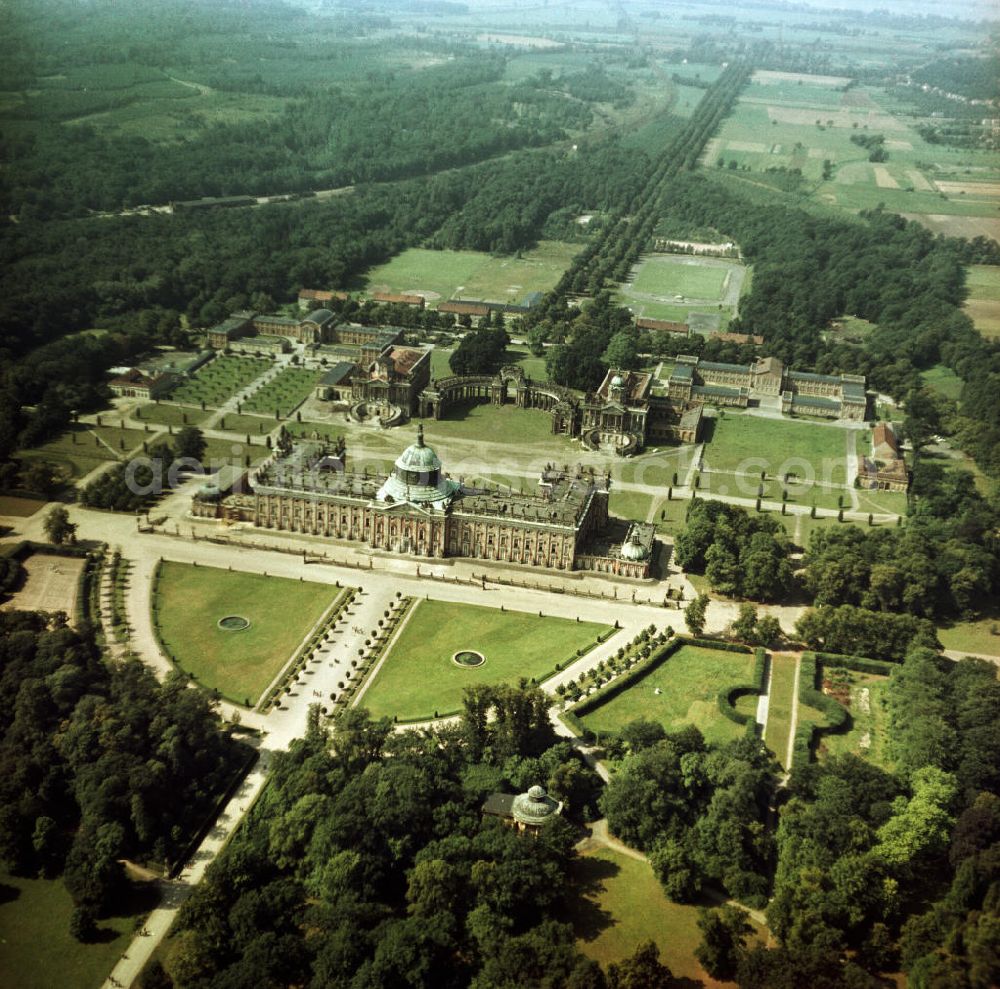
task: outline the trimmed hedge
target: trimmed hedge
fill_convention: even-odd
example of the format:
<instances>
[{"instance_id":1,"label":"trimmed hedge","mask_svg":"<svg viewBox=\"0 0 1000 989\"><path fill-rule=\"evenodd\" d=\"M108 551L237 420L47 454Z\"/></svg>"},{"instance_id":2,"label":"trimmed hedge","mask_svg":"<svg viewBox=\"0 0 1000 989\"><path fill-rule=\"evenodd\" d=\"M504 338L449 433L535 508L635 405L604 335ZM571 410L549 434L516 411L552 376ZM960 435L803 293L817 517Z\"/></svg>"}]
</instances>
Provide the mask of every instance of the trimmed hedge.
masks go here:
<instances>
[{"instance_id":1,"label":"trimmed hedge","mask_svg":"<svg viewBox=\"0 0 1000 989\"><path fill-rule=\"evenodd\" d=\"M899 664L890 661L873 659L869 658L829 653L815 652L815 657L824 665L835 666L854 671L878 675L890 676L893 670L899 668Z\"/></svg>"},{"instance_id":2,"label":"trimmed hedge","mask_svg":"<svg viewBox=\"0 0 1000 989\"><path fill-rule=\"evenodd\" d=\"M822 711L826 716L828 724L820 726L812 722L803 722L797 727L793 744L793 763L801 758L806 762L811 761L815 741L823 734L832 734L848 730L851 722L848 711L840 703L824 694L816 686L819 673L822 664L816 653L806 651L801 658L798 700L800 704L807 704Z\"/></svg>"},{"instance_id":3,"label":"trimmed hedge","mask_svg":"<svg viewBox=\"0 0 1000 989\"><path fill-rule=\"evenodd\" d=\"M760 695L763 690L763 678L766 661L766 651L762 648L756 648L755 653L755 663L751 681L747 683L735 685L725 688L718 693L717 698L718 709L723 716L737 724L744 725L756 725L756 716L743 713L735 709L735 701L741 696L751 694ZM749 651L745 647L727 651Z\"/></svg>"},{"instance_id":4,"label":"trimmed hedge","mask_svg":"<svg viewBox=\"0 0 1000 989\"><path fill-rule=\"evenodd\" d=\"M612 699L653 670L689 640L674 636L659 652L655 651L647 658L639 661L629 670L617 678L607 687L577 703L571 711L577 716L585 714L604 703Z\"/></svg>"}]
</instances>

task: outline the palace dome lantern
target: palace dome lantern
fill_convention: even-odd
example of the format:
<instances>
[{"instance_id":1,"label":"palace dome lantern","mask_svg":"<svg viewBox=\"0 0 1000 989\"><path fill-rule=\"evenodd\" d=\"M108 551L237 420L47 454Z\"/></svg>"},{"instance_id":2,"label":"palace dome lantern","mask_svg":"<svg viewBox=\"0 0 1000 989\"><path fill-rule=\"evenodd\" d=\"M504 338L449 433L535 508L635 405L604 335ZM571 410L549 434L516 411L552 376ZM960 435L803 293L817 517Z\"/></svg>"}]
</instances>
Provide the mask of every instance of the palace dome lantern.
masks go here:
<instances>
[{"instance_id":1,"label":"palace dome lantern","mask_svg":"<svg viewBox=\"0 0 1000 989\"><path fill-rule=\"evenodd\" d=\"M378 492L377 501L391 504L395 502L426 503L444 502L451 498L457 486L443 477L441 462L433 449L425 444L422 425L418 425L416 442L405 449L395 462L392 472Z\"/></svg>"},{"instance_id":2,"label":"palace dome lantern","mask_svg":"<svg viewBox=\"0 0 1000 989\"><path fill-rule=\"evenodd\" d=\"M560 814L563 804L547 794L546 790L541 785L534 785L526 792L515 797L512 804L512 816L517 825L522 829L537 829L547 825Z\"/></svg>"}]
</instances>

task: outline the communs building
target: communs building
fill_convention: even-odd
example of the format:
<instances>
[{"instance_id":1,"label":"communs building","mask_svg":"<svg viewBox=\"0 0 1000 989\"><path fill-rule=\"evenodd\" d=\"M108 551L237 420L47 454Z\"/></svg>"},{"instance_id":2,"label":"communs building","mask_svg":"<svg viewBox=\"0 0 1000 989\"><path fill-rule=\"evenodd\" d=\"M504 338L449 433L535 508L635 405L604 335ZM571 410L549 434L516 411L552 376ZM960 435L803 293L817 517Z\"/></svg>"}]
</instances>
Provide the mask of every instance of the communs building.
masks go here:
<instances>
[{"instance_id":1,"label":"communs building","mask_svg":"<svg viewBox=\"0 0 1000 989\"><path fill-rule=\"evenodd\" d=\"M533 493L489 490L461 483L447 476L435 451L425 443L422 426L418 426L416 441L402 452L388 476L348 471L344 444L295 443L284 433L271 457L230 490L207 484L193 497L191 511L196 517L245 522L261 528L326 537L362 544L371 550L418 557L474 559L563 571L588 570L634 579L649 578L656 549L655 526L608 518L609 475L579 466L574 469L546 466Z\"/></svg>"}]
</instances>

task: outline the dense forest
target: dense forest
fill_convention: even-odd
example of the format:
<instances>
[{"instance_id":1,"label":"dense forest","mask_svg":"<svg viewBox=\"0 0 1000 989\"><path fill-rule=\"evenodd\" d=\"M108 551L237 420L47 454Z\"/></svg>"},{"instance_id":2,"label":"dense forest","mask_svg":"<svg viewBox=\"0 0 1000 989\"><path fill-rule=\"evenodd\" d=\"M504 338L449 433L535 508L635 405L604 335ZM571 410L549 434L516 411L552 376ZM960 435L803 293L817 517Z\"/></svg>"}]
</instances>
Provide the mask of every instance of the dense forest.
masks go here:
<instances>
[{"instance_id":1,"label":"dense forest","mask_svg":"<svg viewBox=\"0 0 1000 989\"><path fill-rule=\"evenodd\" d=\"M84 937L102 912L119 903L125 882L121 860L128 857L158 868L175 861L210 813L213 803L251 753L221 730L220 720L207 697L178 674L161 685L138 659L109 665L102 660L90 629L72 630L63 617L15 611L0 614L0 860L16 875L62 876L78 908L73 926Z\"/></svg>"}]
</instances>

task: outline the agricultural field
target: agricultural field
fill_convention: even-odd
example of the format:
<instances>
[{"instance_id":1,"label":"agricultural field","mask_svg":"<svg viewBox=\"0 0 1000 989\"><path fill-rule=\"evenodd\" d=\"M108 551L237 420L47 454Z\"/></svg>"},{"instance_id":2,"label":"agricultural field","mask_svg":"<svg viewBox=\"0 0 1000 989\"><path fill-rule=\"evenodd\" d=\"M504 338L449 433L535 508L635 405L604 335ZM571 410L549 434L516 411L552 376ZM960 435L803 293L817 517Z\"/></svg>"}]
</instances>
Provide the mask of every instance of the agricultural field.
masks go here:
<instances>
[{"instance_id":1,"label":"agricultural field","mask_svg":"<svg viewBox=\"0 0 1000 989\"><path fill-rule=\"evenodd\" d=\"M711 420L703 457L704 466L710 470L731 472L758 476L763 469L769 477L781 478L788 472L798 475L803 483L814 481L829 485L843 486L847 479L847 454L850 431L841 427L819 423L736 414L726 414ZM862 434L862 444L868 438Z\"/></svg>"},{"instance_id":2,"label":"agricultural field","mask_svg":"<svg viewBox=\"0 0 1000 989\"><path fill-rule=\"evenodd\" d=\"M174 663L206 689L218 689L223 696L239 704L252 706L339 595L330 585L165 561L161 565L154 587L153 616L162 647ZM249 619L250 627L236 631L219 628L219 620L232 614Z\"/></svg>"},{"instance_id":3,"label":"agricultural field","mask_svg":"<svg viewBox=\"0 0 1000 989\"><path fill-rule=\"evenodd\" d=\"M153 908L156 899L141 889L125 899L113 915L98 921L98 934L92 943L83 944L69 935L70 919L74 910L72 898L61 879L43 879L14 876L4 870L0 875L0 968L0 985L22 989L50 989L55 986L98 989L132 940L137 922Z\"/></svg>"},{"instance_id":4,"label":"agricultural field","mask_svg":"<svg viewBox=\"0 0 1000 989\"><path fill-rule=\"evenodd\" d=\"M581 246L554 241L541 241L537 246L518 257L496 257L476 251L437 251L420 248L410 249L368 272L365 290L421 294L430 308L435 308L440 301L457 298L501 302L519 303L530 293L552 289Z\"/></svg>"},{"instance_id":5,"label":"agricultural field","mask_svg":"<svg viewBox=\"0 0 1000 989\"><path fill-rule=\"evenodd\" d=\"M477 606L427 600L417 602L360 702L376 716L397 716L401 720L419 720L456 712L461 708L463 691L467 686L502 683L515 684L521 676L541 681L555 670L556 663L566 664L597 641L597 636L611 631L608 626ZM461 667L451 658L461 650L476 650L486 659L479 667Z\"/></svg>"},{"instance_id":6,"label":"agricultural field","mask_svg":"<svg viewBox=\"0 0 1000 989\"><path fill-rule=\"evenodd\" d=\"M768 170L798 170L802 178L796 192L802 196L852 212L881 206L918 220L935 229L944 222L950 235L972 237L980 233L997 237L1000 221L995 217L1000 195L995 173L996 164L988 152L927 143L916 128L921 121L910 106L896 101L876 87L854 86L845 90L845 78L757 71L718 135L710 141L702 160L705 167L730 169L765 184L781 180L783 188L795 188L794 177L769 174ZM850 140L877 136L884 138L885 161L869 161L869 149Z\"/></svg>"},{"instance_id":7,"label":"agricultural field","mask_svg":"<svg viewBox=\"0 0 1000 989\"><path fill-rule=\"evenodd\" d=\"M964 306L965 311L983 336L989 339L1000 338L1000 269L994 266L977 265L966 268L966 282L969 294Z\"/></svg>"},{"instance_id":8,"label":"agricultural field","mask_svg":"<svg viewBox=\"0 0 1000 989\"><path fill-rule=\"evenodd\" d=\"M631 956L639 943L652 939L660 949L660 959L670 970L678 984L688 986L717 985L700 966L694 953L701 940L701 932L697 926L698 906L673 903L666 897L649 864L604 846L586 850L574 860L571 867L566 920L572 924L580 951L605 966Z\"/></svg>"},{"instance_id":9,"label":"agricultural field","mask_svg":"<svg viewBox=\"0 0 1000 989\"><path fill-rule=\"evenodd\" d=\"M232 355L221 355L202 367L170 394L170 401L198 406L204 403L207 408L217 408L243 389L272 366L272 362L256 358Z\"/></svg>"},{"instance_id":10,"label":"agricultural field","mask_svg":"<svg viewBox=\"0 0 1000 989\"><path fill-rule=\"evenodd\" d=\"M269 414L286 418L292 414L310 395L321 373L317 370L292 367L286 367L258 389L246 400L242 402L241 408L243 413Z\"/></svg>"},{"instance_id":11,"label":"agricultural field","mask_svg":"<svg viewBox=\"0 0 1000 989\"><path fill-rule=\"evenodd\" d=\"M617 731L631 721L642 718L659 722L670 732L689 724L697 725L709 742L719 743L738 738L745 729L726 718L718 710L717 693L725 687L748 682L753 674L754 658L753 653L737 653L685 644L646 675L622 692L583 715L581 719L585 726L596 733Z\"/></svg>"}]
</instances>

